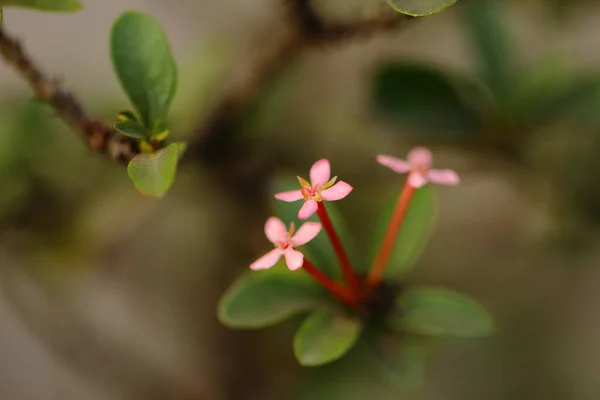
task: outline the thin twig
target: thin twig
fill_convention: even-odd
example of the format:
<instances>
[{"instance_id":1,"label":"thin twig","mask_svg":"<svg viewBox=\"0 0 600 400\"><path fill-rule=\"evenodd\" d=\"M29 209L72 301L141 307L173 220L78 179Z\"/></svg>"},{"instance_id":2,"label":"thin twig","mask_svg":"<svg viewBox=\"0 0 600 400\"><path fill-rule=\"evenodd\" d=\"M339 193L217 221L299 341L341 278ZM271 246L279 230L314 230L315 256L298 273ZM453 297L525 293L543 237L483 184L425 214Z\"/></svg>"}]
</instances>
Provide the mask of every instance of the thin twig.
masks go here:
<instances>
[{"instance_id":1,"label":"thin twig","mask_svg":"<svg viewBox=\"0 0 600 400\"><path fill-rule=\"evenodd\" d=\"M378 34L404 28L414 18L392 11L367 19L345 22L325 22L314 9L310 0L285 0L289 16L294 28L289 37L259 64L251 78L233 91L215 108L215 112L204 122L194 132L189 154L211 164L215 163L225 165L238 158L238 153L233 149L237 141L236 137L239 130L236 121L240 112L250 105L264 87L296 60L297 56L307 49L329 47L357 39L367 39Z\"/></svg>"},{"instance_id":2,"label":"thin twig","mask_svg":"<svg viewBox=\"0 0 600 400\"><path fill-rule=\"evenodd\" d=\"M358 38L367 38L376 34L405 26L411 18L392 11L370 19L347 22L325 23L318 15L313 8L310 0L286 0L290 16L295 28L289 38L285 41L260 63L255 74L241 87L234 91L217 106L208 121L197 129L192 145L191 153L199 155L201 160L210 163L222 158L217 163L222 164L232 158L227 155L236 128L234 122L239 112L252 102L266 83L280 72L306 48L331 46L346 40ZM72 94L62 89L57 82L48 78L24 52L19 42L0 27L0 52L6 63L10 65L30 84L39 100L46 102L67 122L71 124L84 134L85 141L92 150L119 162L127 162L139 153L137 140L117 134L110 125L87 116L82 106Z\"/></svg>"},{"instance_id":3,"label":"thin twig","mask_svg":"<svg viewBox=\"0 0 600 400\"><path fill-rule=\"evenodd\" d=\"M367 38L376 34L381 33L405 26L405 24L414 18L392 11L386 12L371 18L355 20L356 21L330 22L326 21L321 18L314 8L311 0L286 0L288 4L288 8L290 16L296 27L297 33L303 37L306 43L305 47L324 45L326 46L338 44L341 41L359 38Z\"/></svg>"},{"instance_id":4,"label":"thin twig","mask_svg":"<svg viewBox=\"0 0 600 400\"><path fill-rule=\"evenodd\" d=\"M121 162L127 162L140 152L136 140L117 134L111 126L101 121L94 120L87 116L82 106L72 94L64 90L54 81L45 76L41 71L26 54L18 40L6 33L4 29L0 27L0 53L6 63L10 65L30 84L39 100L48 103L66 122L71 124L84 134L85 141L92 150L114 160Z\"/></svg>"}]
</instances>

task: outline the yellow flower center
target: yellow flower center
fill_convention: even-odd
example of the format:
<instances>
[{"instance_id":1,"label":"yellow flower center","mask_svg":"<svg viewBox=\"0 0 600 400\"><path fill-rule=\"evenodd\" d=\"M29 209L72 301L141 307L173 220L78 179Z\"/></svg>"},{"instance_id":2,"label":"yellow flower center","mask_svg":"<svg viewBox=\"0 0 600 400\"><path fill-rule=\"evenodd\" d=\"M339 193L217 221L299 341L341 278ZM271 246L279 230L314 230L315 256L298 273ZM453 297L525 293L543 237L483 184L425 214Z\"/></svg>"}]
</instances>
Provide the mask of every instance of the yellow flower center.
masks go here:
<instances>
[{"instance_id":1,"label":"yellow flower center","mask_svg":"<svg viewBox=\"0 0 600 400\"><path fill-rule=\"evenodd\" d=\"M321 191L330 187L334 185L337 179L337 176L333 177L331 180L324 184L316 184L313 186L306 180L298 176L297 178L301 184L302 190L301 188L302 195L305 200L314 200L320 202L323 200L320 194Z\"/></svg>"}]
</instances>

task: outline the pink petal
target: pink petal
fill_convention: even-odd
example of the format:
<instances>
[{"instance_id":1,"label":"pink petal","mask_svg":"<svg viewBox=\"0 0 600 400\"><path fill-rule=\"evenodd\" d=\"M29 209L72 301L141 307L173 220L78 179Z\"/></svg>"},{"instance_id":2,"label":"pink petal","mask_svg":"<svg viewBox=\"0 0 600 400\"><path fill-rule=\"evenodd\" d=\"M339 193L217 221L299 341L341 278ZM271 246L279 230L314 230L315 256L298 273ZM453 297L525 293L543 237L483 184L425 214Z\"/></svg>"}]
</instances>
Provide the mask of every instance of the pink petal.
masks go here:
<instances>
[{"instance_id":1,"label":"pink petal","mask_svg":"<svg viewBox=\"0 0 600 400\"><path fill-rule=\"evenodd\" d=\"M432 155L429 149L422 147L417 147L410 151L408 156L408 160L412 168L418 167L419 169L423 169L425 170L430 168L432 164Z\"/></svg>"},{"instance_id":2,"label":"pink petal","mask_svg":"<svg viewBox=\"0 0 600 400\"><path fill-rule=\"evenodd\" d=\"M307 222L301 226L296 233L292 238L293 246L301 246L305 244L310 241L317 236L323 226L317 222Z\"/></svg>"},{"instance_id":3,"label":"pink petal","mask_svg":"<svg viewBox=\"0 0 600 400\"><path fill-rule=\"evenodd\" d=\"M310 170L310 174L311 184L313 187L318 184L324 184L328 182L331 174L330 169L330 162L326 159L321 159L313 164Z\"/></svg>"},{"instance_id":4,"label":"pink petal","mask_svg":"<svg viewBox=\"0 0 600 400\"><path fill-rule=\"evenodd\" d=\"M307 200L303 205L299 211L298 216L301 220L304 220L310 217L317 210L318 206L317 201L315 200Z\"/></svg>"},{"instance_id":5,"label":"pink petal","mask_svg":"<svg viewBox=\"0 0 600 400\"><path fill-rule=\"evenodd\" d=\"M445 185L456 185L460 183L460 179L458 175L455 171L448 169L439 170L437 169L433 169L428 172L427 176L430 181L434 183Z\"/></svg>"},{"instance_id":6,"label":"pink petal","mask_svg":"<svg viewBox=\"0 0 600 400\"><path fill-rule=\"evenodd\" d=\"M413 187L415 188L419 188L425 185L428 181L426 177L420 172L416 171L409 173L408 180L408 184Z\"/></svg>"},{"instance_id":7,"label":"pink petal","mask_svg":"<svg viewBox=\"0 0 600 400\"><path fill-rule=\"evenodd\" d=\"M275 244L280 241L286 241L288 233L285 225L279 218L275 217L271 217L266 221L264 230L265 234L269 241Z\"/></svg>"},{"instance_id":8,"label":"pink petal","mask_svg":"<svg viewBox=\"0 0 600 400\"><path fill-rule=\"evenodd\" d=\"M353 188L352 186L347 183L343 181L339 181L331 187L320 192L320 194L323 200L334 201L342 199L349 195Z\"/></svg>"},{"instance_id":9,"label":"pink petal","mask_svg":"<svg viewBox=\"0 0 600 400\"><path fill-rule=\"evenodd\" d=\"M409 163L403 160L393 157L385 155L378 155L377 160L380 164L389 168L398 173L406 173L410 171L411 167Z\"/></svg>"},{"instance_id":10,"label":"pink petal","mask_svg":"<svg viewBox=\"0 0 600 400\"><path fill-rule=\"evenodd\" d=\"M293 191L289 191L278 193L274 195L276 199L281 200L288 202L294 202L303 199L302 191L300 190L291 190Z\"/></svg>"},{"instance_id":11,"label":"pink petal","mask_svg":"<svg viewBox=\"0 0 600 400\"><path fill-rule=\"evenodd\" d=\"M275 248L260 258L250 265L250 269L255 270L261 270L270 268L275 265L280 258L283 252L283 250L279 248Z\"/></svg>"},{"instance_id":12,"label":"pink petal","mask_svg":"<svg viewBox=\"0 0 600 400\"><path fill-rule=\"evenodd\" d=\"M302 267L304 259L304 257L302 253L290 247L284 250L284 254L287 266L291 271L296 270Z\"/></svg>"}]
</instances>

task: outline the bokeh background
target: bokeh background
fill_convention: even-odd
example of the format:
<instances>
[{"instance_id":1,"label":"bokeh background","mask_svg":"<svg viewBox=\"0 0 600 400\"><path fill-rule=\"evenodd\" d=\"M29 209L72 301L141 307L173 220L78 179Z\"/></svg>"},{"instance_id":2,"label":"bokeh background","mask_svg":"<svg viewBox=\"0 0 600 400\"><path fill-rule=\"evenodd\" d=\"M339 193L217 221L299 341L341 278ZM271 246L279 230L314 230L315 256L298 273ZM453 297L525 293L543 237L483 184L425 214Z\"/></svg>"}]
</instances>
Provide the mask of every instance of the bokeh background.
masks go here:
<instances>
[{"instance_id":1,"label":"bokeh background","mask_svg":"<svg viewBox=\"0 0 600 400\"><path fill-rule=\"evenodd\" d=\"M231 331L216 320L216 303L225 289L268 244L262 240L262 224L268 212L255 201L269 193L251 190L223 191L221 179L200 163L185 163L168 197L159 201L139 196L123 168L89 152L77 134L48 108L33 102L30 90L9 67L0 65L0 398L8 400L201 399L501 399L588 400L600 398L600 254L598 228L600 217L600 41L600 3L593 1L497 1L493 11L467 10L461 2L441 14L414 21L405 29L382 33L368 41L348 41L323 49L308 49L292 62L257 107L244 132L256 159L267 160L274 172L304 173L317 158L329 157L335 173L355 186L354 194L340 205L357 237L368 241L368 228L392 183L390 173L376 164L374 155L384 152L402 156L416 143L433 147L436 164L458 170L463 182L458 188L439 188L441 203L437 228L413 276L412 281L444 284L474 296L489 308L498 321L499 333L489 340L443 340L430 355L422 384L408 388L351 359L320 368L300 368L293 358L291 343L296 320L278 327L256 331ZM78 14L62 15L6 8L5 29L19 37L38 65L75 93L93 115L109 121L128 103L113 73L108 54L108 36L112 22L126 9L139 9L156 17L168 34L182 74L170 121L174 137L186 140L207 117L215 103L252 74L256 66L290 31L282 0L163 1L153 0L82 0L86 8ZM387 10L379 0L314 1L324 20L362 19ZM435 84L447 79L461 84L444 91ZM468 105L474 125L464 125L464 103Z\"/></svg>"}]
</instances>

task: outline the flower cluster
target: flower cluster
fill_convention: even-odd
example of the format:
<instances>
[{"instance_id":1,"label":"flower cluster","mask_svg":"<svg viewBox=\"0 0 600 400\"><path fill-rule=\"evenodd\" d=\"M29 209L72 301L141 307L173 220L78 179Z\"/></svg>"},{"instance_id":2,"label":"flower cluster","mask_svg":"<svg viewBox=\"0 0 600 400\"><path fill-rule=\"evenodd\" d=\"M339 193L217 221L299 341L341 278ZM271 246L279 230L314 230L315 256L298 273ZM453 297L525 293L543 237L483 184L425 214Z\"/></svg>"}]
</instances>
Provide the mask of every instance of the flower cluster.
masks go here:
<instances>
[{"instance_id":1,"label":"flower cluster","mask_svg":"<svg viewBox=\"0 0 600 400\"><path fill-rule=\"evenodd\" d=\"M302 366L319 366L340 359L354 347L368 341L371 351L385 351L385 364L395 371L414 377L422 373L428 338L452 337L467 338L483 337L493 334L496 326L493 317L477 300L449 288L426 285L415 285L405 280L407 274L414 266L429 235L433 220L434 196L427 183L457 185L460 177L452 170L433 169L431 152L424 148L415 148L409 154L406 161L386 155L377 156L378 162L398 173L407 174L397 197L381 214L384 218L372 231L375 252L371 265L357 265L365 259L354 252L351 260L345 250L353 250L351 236L344 230L334 205L324 203L343 199L354 191L351 185L332 176L328 159L318 160L310 169L310 182L299 177L300 189L275 194L278 211L287 218L304 222L297 230L293 223L289 228L277 217L269 217L265 225L265 233L274 248L249 266L253 270L270 269L283 258L289 270L305 270L306 276L279 267L261 273L246 273L230 287L219 303L218 316L223 323L232 328L259 328L277 324L301 312L307 314L294 335L293 352ZM339 266L340 272L331 269ZM320 236L322 230L328 237Z\"/></svg>"},{"instance_id":2,"label":"flower cluster","mask_svg":"<svg viewBox=\"0 0 600 400\"><path fill-rule=\"evenodd\" d=\"M293 222L288 230L283 222L278 217L270 217L265 224L265 235L276 247L250 265L253 270L271 269L283 255L289 270L296 270L302 268L320 282L336 297L348 304L358 304L361 300L362 288L376 286L380 283L395 240L415 190L430 182L445 185L457 185L460 181L456 172L448 169L432 169L432 153L426 148L419 147L412 150L405 161L388 155L377 155L377 162L401 174L408 174L406 181L378 252L364 284L360 280L351 264L329 216L322 202L340 200L346 197L352 192L353 188L350 184L337 180L337 176L331 177L331 168L328 160L322 159L316 162L310 169L310 183L299 176L300 189L275 194L276 199L288 202L304 201L298 212L298 219L306 220L316 212L321 222L305 222L296 232ZM324 227L337 256L347 285L336 282L321 272L296 248L309 242L319 234Z\"/></svg>"}]
</instances>

